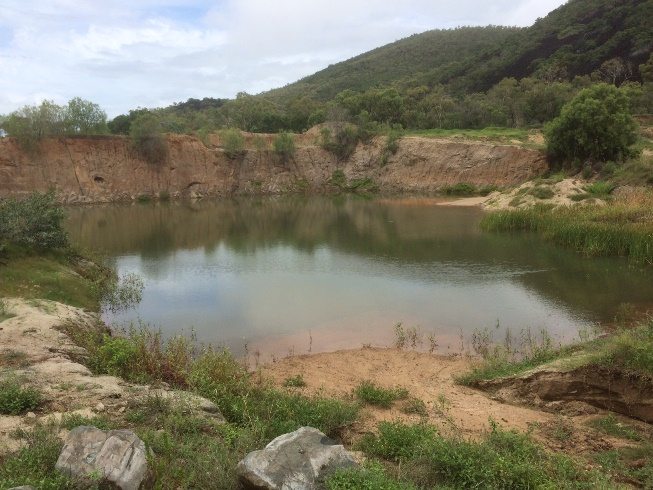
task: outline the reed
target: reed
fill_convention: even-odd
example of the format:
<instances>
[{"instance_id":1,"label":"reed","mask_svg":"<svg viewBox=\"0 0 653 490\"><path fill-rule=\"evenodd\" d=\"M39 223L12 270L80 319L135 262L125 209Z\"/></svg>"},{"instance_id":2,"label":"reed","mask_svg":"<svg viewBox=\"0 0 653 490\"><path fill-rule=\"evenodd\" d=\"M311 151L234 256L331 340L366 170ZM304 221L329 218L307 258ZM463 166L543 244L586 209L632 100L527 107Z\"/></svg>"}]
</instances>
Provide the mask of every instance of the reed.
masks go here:
<instances>
[{"instance_id":1,"label":"reed","mask_svg":"<svg viewBox=\"0 0 653 490\"><path fill-rule=\"evenodd\" d=\"M549 206L537 206L527 209L497 211L485 216L481 223L483 230L494 232L532 232L551 242L589 256L623 256L638 264L653 265L653 199L639 196L632 199L622 200L606 206L590 206L563 208L553 208Z\"/></svg>"}]
</instances>

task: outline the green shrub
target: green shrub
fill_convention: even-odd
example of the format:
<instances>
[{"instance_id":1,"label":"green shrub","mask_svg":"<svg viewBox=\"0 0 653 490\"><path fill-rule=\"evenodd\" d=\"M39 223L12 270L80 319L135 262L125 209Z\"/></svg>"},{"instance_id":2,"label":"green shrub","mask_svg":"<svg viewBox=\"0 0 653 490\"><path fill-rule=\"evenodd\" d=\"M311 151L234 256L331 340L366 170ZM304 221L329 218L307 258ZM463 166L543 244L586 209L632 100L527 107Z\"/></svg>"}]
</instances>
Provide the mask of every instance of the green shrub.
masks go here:
<instances>
[{"instance_id":1,"label":"green shrub","mask_svg":"<svg viewBox=\"0 0 653 490\"><path fill-rule=\"evenodd\" d=\"M0 380L0 414L11 415L19 415L28 411L33 410L39 406L42 398L40 392L32 388L25 388L19 380L15 378Z\"/></svg>"},{"instance_id":2,"label":"green shrub","mask_svg":"<svg viewBox=\"0 0 653 490\"><path fill-rule=\"evenodd\" d=\"M618 420L613 413L611 413L604 417L595 418L588 423L590 426L608 435L631 440L636 441L640 441L642 438L640 434L631 426Z\"/></svg>"},{"instance_id":3,"label":"green shrub","mask_svg":"<svg viewBox=\"0 0 653 490\"><path fill-rule=\"evenodd\" d=\"M139 116L131 123L130 130L130 135L133 147L146 162L153 164L161 164L166 161L168 153L168 147L162 126L159 120L154 114L148 112Z\"/></svg>"},{"instance_id":4,"label":"green shrub","mask_svg":"<svg viewBox=\"0 0 653 490\"><path fill-rule=\"evenodd\" d=\"M615 188L614 184L602 181L597 181L585 187L586 192L594 196L604 197L609 195L613 192Z\"/></svg>"},{"instance_id":5,"label":"green shrub","mask_svg":"<svg viewBox=\"0 0 653 490\"><path fill-rule=\"evenodd\" d=\"M293 135L289 133L285 132L280 132L275 138L273 142L273 147L274 151L284 162L288 160L294 156L296 150Z\"/></svg>"},{"instance_id":6,"label":"green shrub","mask_svg":"<svg viewBox=\"0 0 653 490\"><path fill-rule=\"evenodd\" d=\"M335 134L332 134L328 128L321 129L321 147L337 156L339 160L345 160L354 152L360 139L359 129L355 125L349 124L344 124L336 129Z\"/></svg>"},{"instance_id":7,"label":"green shrub","mask_svg":"<svg viewBox=\"0 0 653 490\"><path fill-rule=\"evenodd\" d=\"M357 397L366 403L386 408L390 407L394 401L408 397L408 391L402 388L387 389L380 387L369 381L364 381L354 390Z\"/></svg>"},{"instance_id":8,"label":"green shrub","mask_svg":"<svg viewBox=\"0 0 653 490\"><path fill-rule=\"evenodd\" d=\"M468 183L459 183L454 185L445 187L443 191L446 195L463 196L469 196L473 195L477 192L477 188L473 185Z\"/></svg>"},{"instance_id":9,"label":"green shrub","mask_svg":"<svg viewBox=\"0 0 653 490\"><path fill-rule=\"evenodd\" d=\"M5 201L0 201L0 246L4 243L42 251L46 250L68 248L68 237L63 227L64 213L62 206L57 203L53 192L41 193L37 192L22 200L14 199L9 199Z\"/></svg>"},{"instance_id":10,"label":"green shrub","mask_svg":"<svg viewBox=\"0 0 653 490\"><path fill-rule=\"evenodd\" d=\"M220 139L222 147L226 156L231 159L235 159L240 157L244 154L245 148L245 140L241 130L234 128L229 128L220 132Z\"/></svg>"},{"instance_id":11,"label":"green shrub","mask_svg":"<svg viewBox=\"0 0 653 490\"><path fill-rule=\"evenodd\" d=\"M559 116L545 126L545 136L549 153L554 157L562 161L569 162L592 160L593 161L621 161L632 155L632 147L637 141L637 126L629 111L629 102L625 94L613 85L597 84L581 91L577 96L563 107Z\"/></svg>"},{"instance_id":12,"label":"green shrub","mask_svg":"<svg viewBox=\"0 0 653 490\"><path fill-rule=\"evenodd\" d=\"M425 424L408 425L400 422L381 422L379 425L379 431L378 435L367 435L361 441L360 445L362 450L367 454L383 458L388 460L395 461L410 459L422 453L437 437L438 432L435 427Z\"/></svg>"}]
</instances>

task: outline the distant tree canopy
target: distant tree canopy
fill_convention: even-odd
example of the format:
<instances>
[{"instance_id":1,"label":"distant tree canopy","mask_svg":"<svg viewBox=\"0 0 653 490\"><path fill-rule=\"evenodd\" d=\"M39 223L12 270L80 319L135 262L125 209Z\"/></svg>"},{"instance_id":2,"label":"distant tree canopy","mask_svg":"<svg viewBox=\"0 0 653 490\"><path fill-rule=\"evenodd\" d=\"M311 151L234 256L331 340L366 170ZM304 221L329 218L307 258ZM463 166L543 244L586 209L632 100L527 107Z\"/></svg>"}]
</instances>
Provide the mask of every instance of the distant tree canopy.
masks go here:
<instances>
[{"instance_id":1,"label":"distant tree canopy","mask_svg":"<svg viewBox=\"0 0 653 490\"><path fill-rule=\"evenodd\" d=\"M45 100L39 105L28 105L10 114L3 119L1 127L9 136L16 137L21 145L27 149L35 149L41 139L45 137L72 135L93 135L109 133L106 113L95 103L79 98L74 98L69 101L67 105L63 106L58 105L51 101Z\"/></svg>"},{"instance_id":2,"label":"distant tree canopy","mask_svg":"<svg viewBox=\"0 0 653 490\"><path fill-rule=\"evenodd\" d=\"M570 102L563 107L561 114L544 128L549 152L555 157L564 161L620 161L632 155L631 147L637 141L637 126L629 111L629 102L624 93L612 85L599 84L583 90Z\"/></svg>"},{"instance_id":3,"label":"distant tree canopy","mask_svg":"<svg viewBox=\"0 0 653 490\"><path fill-rule=\"evenodd\" d=\"M168 151L167 143L163 131L162 125L158 117L153 113L145 112L134 119L130 126L130 136L132 140L132 145L138 152L143 159L152 164L161 164L166 160Z\"/></svg>"}]
</instances>

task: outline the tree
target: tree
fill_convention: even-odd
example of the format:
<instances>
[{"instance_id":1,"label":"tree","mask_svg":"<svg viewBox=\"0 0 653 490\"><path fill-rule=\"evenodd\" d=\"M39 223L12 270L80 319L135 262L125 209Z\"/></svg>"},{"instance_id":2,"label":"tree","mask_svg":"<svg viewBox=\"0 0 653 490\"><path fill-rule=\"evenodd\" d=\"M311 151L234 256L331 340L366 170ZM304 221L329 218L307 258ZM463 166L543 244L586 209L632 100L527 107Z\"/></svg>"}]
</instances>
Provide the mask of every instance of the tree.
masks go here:
<instances>
[{"instance_id":1,"label":"tree","mask_svg":"<svg viewBox=\"0 0 653 490\"><path fill-rule=\"evenodd\" d=\"M245 147L245 141L241 131L236 128L229 128L220 132L220 139L224 152L228 158L233 159L243 155Z\"/></svg>"},{"instance_id":2,"label":"tree","mask_svg":"<svg viewBox=\"0 0 653 490\"><path fill-rule=\"evenodd\" d=\"M144 113L136 118L131 124L130 133L133 146L144 159L150 163L154 164L158 164L162 163L166 160L168 151L167 144L159 119L154 114L148 113Z\"/></svg>"},{"instance_id":3,"label":"tree","mask_svg":"<svg viewBox=\"0 0 653 490\"><path fill-rule=\"evenodd\" d=\"M106 114L99 105L87 100L77 97L70 100L65 110L64 123L67 134L81 134L85 135L96 134L104 134L108 132L107 122L107 118Z\"/></svg>"},{"instance_id":4,"label":"tree","mask_svg":"<svg viewBox=\"0 0 653 490\"><path fill-rule=\"evenodd\" d=\"M629 101L625 94L614 86L606 84L598 84L581 91L578 95L563 107L560 116L545 126L545 135L549 152L554 158L564 161L620 161L632 155L631 147L636 141L636 124L629 111Z\"/></svg>"}]
</instances>

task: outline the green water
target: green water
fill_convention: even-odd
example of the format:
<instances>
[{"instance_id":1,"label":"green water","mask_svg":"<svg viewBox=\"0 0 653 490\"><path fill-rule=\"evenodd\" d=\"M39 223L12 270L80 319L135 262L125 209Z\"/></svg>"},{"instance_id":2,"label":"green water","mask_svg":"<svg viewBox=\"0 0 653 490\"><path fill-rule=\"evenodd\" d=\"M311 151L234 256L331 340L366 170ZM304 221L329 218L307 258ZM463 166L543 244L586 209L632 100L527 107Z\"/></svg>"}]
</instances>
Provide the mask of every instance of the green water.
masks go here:
<instances>
[{"instance_id":1,"label":"green water","mask_svg":"<svg viewBox=\"0 0 653 490\"><path fill-rule=\"evenodd\" d=\"M105 318L117 326L140 320L171 334L193 331L200 341L227 345L238 353L259 351L264 356L392 344L395 323L418 327L426 335L433 332L442 353L469 349L469 338L474 330L488 328L498 341L508 328L516 336L525 329L537 332L545 328L560 343L576 339L581 328L611 321L625 303L643 309L653 302L653 270L632 268L621 259L588 259L539 241L536 237L484 233L477 227L483 211L475 208L435 206L432 202L413 199L368 200L341 197L275 198L74 207L69 210L68 228L74 242L89 249L103 251L121 273L136 272L146 281L142 303L135 309Z\"/></svg>"}]
</instances>

